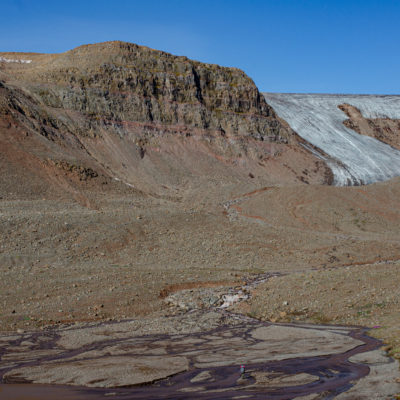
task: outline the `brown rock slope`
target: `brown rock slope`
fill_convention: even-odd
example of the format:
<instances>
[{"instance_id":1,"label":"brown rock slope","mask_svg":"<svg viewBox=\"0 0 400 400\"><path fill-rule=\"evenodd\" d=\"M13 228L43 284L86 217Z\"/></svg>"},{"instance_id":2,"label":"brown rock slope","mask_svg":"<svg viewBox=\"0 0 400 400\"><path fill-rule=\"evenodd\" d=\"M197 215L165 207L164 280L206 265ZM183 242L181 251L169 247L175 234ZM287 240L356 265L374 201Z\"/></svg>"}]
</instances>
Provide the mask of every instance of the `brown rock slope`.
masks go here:
<instances>
[{"instance_id":1,"label":"brown rock slope","mask_svg":"<svg viewBox=\"0 0 400 400\"><path fill-rule=\"evenodd\" d=\"M330 172L325 165L298 145L301 140L275 113L260 94L251 79L238 69L206 64L128 43L117 41L79 47L66 53L53 55L14 53L1 53L4 58L19 60L31 59L32 63L0 62L0 138L2 149L0 186L4 195L13 197L69 194L78 197L89 189L105 191L116 179L141 190L165 195L173 193L176 186L207 184L211 181L233 184L255 178L265 184L302 181L310 183L322 183L330 179ZM17 184L10 189L10 175Z\"/></svg>"},{"instance_id":2,"label":"brown rock slope","mask_svg":"<svg viewBox=\"0 0 400 400\"><path fill-rule=\"evenodd\" d=\"M400 149L400 119L380 118L365 118L357 108L348 104L342 104L338 107L350 118L343 122L345 126L361 134L369 136L379 140L395 148Z\"/></svg>"}]
</instances>

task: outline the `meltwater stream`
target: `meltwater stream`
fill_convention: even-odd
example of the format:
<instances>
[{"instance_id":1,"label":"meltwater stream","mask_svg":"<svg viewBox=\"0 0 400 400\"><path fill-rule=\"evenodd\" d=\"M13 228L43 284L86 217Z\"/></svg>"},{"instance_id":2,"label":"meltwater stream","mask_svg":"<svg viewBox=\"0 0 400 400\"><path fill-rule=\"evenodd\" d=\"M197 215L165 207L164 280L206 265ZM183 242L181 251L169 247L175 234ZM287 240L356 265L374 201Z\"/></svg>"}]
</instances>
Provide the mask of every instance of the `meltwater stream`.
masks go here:
<instances>
[{"instance_id":1,"label":"meltwater stream","mask_svg":"<svg viewBox=\"0 0 400 400\"><path fill-rule=\"evenodd\" d=\"M400 151L373 138L361 135L345 126L342 122L348 118L346 114L337 107L341 104L347 103L359 109L365 118L383 118L400 119L400 96L356 95L300 94L290 94L264 93L265 99L275 110L280 117L287 121L293 130L304 139L326 153L330 157L324 158L334 174L334 184L341 186L350 185L367 184L387 180L400 175Z\"/></svg>"}]
</instances>

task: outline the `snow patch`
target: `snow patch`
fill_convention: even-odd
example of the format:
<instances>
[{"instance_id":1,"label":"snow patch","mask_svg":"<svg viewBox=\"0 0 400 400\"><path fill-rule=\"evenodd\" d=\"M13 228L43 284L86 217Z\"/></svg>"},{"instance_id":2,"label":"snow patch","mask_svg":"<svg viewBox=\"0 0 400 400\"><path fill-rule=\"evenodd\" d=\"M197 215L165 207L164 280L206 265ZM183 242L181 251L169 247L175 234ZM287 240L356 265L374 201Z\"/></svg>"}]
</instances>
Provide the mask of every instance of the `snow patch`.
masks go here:
<instances>
[{"instance_id":1,"label":"snow patch","mask_svg":"<svg viewBox=\"0 0 400 400\"><path fill-rule=\"evenodd\" d=\"M2 57L0 57L0 62L13 63L19 63L24 64L24 63L28 64L32 62L32 60L16 59L9 59Z\"/></svg>"},{"instance_id":2,"label":"snow patch","mask_svg":"<svg viewBox=\"0 0 400 400\"><path fill-rule=\"evenodd\" d=\"M236 294L226 294L222 296L224 303L218 308L222 309L227 308L231 306L236 303L241 302L239 301L245 300L249 298L249 295L241 292L240 292Z\"/></svg>"}]
</instances>

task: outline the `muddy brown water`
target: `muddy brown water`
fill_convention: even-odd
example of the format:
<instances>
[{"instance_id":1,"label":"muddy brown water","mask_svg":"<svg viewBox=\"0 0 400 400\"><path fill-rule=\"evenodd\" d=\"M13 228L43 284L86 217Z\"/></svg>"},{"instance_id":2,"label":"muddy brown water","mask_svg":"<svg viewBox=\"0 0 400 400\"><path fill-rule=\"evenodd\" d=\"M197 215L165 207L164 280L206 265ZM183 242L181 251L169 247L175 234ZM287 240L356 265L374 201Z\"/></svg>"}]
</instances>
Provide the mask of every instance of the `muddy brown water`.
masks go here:
<instances>
[{"instance_id":1,"label":"muddy brown water","mask_svg":"<svg viewBox=\"0 0 400 400\"><path fill-rule=\"evenodd\" d=\"M239 365L232 365L202 368L195 368L189 356L189 371L148 384L115 389L91 388L56 385L39 385L26 382L4 382L3 376L7 370L0 370L0 400L37 400L104 399L109 397L117 400L140 399L230 399L239 396L244 399L287 399L319 393L325 399L329 399L349 389L356 381L369 374L369 367L363 364L350 362L349 358L357 354L380 348L381 342L366 335L366 330L362 328L349 328L341 334L360 340L363 344L343 353L312 357L302 357L261 363L247 364L245 376L240 380ZM195 351L198 346L204 348L208 344L203 342L198 344L179 342L183 338L200 338L203 333L180 335L180 337L165 335L147 335L136 338L150 343L162 340L168 340L175 344L167 349L169 355L178 355L185 351ZM255 385L254 373L272 373L279 376L292 376L296 374L308 374L315 378L313 382L292 385L288 384L277 385L270 387ZM248 339L252 330L256 327L274 325L248 320L242 324L234 327L221 327L205 333L222 337L228 332ZM47 356L35 361L19 363L18 367L30 365L39 365L42 361L62 360L87 349L101 349L105 342L92 344L78 350L69 350L57 355ZM48 341L37 341L39 347L49 349L55 347L59 336L55 331L48 331ZM196 384L190 381L202 371L207 371L211 378ZM40 336L44 337L42 333L32 334L29 340L33 341ZM109 339L107 345L118 343L120 339ZM193 391L194 386L201 386L201 390ZM327 329L321 326L308 329ZM17 339L13 344L19 344ZM285 326L297 326L291 324ZM212 350L218 352L218 348Z\"/></svg>"}]
</instances>

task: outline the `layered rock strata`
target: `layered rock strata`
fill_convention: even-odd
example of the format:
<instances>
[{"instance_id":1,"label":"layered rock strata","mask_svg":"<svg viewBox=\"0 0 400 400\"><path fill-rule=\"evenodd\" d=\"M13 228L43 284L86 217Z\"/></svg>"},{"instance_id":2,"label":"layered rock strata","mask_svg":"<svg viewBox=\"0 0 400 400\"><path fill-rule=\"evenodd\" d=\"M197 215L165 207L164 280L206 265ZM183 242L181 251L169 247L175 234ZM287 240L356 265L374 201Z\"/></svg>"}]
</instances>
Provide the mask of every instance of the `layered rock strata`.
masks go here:
<instances>
[{"instance_id":1,"label":"layered rock strata","mask_svg":"<svg viewBox=\"0 0 400 400\"><path fill-rule=\"evenodd\" d=\"M148 135L172 132L183 133L191 129L201 130L205 133L232 136L250 136L260 140L270 140L288 142L293 132L278 120L275 113L260 94L253 81L242 70L202 63L133 44L121 42L108 42L95 45L85 45L55 57L39 56L29 68L22 68L14 71L13 75L24 81L26 86L37 101L54 109L74 110L87 118L81 134L93 134L97 126L114 125L122 130L127 126L132 130Z\"/></svg>"},{"instance_id":2,"label":"layered rock strata","mask_svg":"<svg viewBox=\"0 0 400 400\"><path fill-rule=\"evenodd\" d=\"M19 170L24 159L23 173L16 178L29 184L35 180L24 176L28 170L41 181L50 179L52 186L57 175L56 186L69 187L70 194L78 190L73 180L97 182L111 180L148 192L157 193L186 185L197 187L204 185L235 184L251 180L259 186L289 182L308 183L327 183L332 177L326 164L300 145L301 140L285 122L279 118L260 93L252 80L242 70L202 63L133 44L121 42L108 42L82 46L62 54L2 53L3 59L22 61L13 63L0 61L0 94L1 144L4 150L2 166L5 191L11 191L7 186L10 174L6 169ZM78 171L89 171L90 179L80 179L87 174ZM37 184L21 192L35 191ZM21 62L30 59L30 63Z\"/></svg>"}]
</instances>

